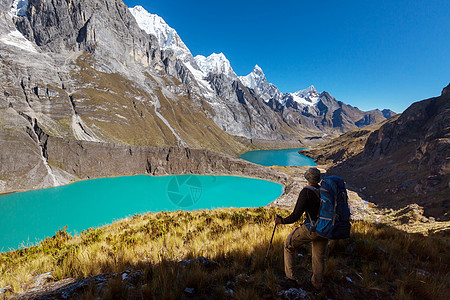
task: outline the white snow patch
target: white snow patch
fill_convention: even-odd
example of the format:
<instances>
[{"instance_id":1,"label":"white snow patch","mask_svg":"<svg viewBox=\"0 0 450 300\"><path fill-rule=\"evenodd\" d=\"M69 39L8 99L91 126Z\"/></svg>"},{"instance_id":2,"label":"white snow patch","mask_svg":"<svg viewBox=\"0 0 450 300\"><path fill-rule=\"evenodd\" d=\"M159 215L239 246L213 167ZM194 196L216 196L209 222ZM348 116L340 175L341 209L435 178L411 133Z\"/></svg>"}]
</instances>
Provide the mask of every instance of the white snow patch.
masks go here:
<instances>
[{"instance_id":1,"label":"white snow patch","mask_svg":"<svg viewBox=\"0 0 450 300\"><path fill-rule=\"evenodd\" d=\"M140 28L144 30L148 34L154 35L157 39L161 49L170 49L174 51L176 56L182 59L188 56L191 56L191 53L175 30L168 25L161 17L155 14L151 14L141 6L138 5L133 8L129 8L130 12L131 12Z\"/></svg>"},{"instance_id":2,"label":"white snow patch","mask_svg":"<svg viewBox=\"0 0 450 300\"><path fill-rule=\"evenodd\" d=\"M251 73L246 76L239 76L240 79L243 84L248 87L253 89L257 88L262 84L267 84L267 81L264 73L262 69L257 65L255 65L255 66Z\"/></svg>"},{"instance_id":3,"label":"white snow patch","mask_svg":"<svg viewBox=\"0 0 450 300\"><path fill-rule=\"evenodd\" d=\"M223 53L215 54L217 53L212 53L210 56L206 57L202 55L195 56L195 60L197 64L203 72L207 75L210 73L217 74L222 74L226 75L230 77L238 77L233 70L229 61Z\"/></svg>"},{"instance_id":4,"label":"white snow patch","mask_svg":"<svg viewBox=\"0 0 450 300\"><path fill-rule=\"evenodd\" d=\"M26 16L27 9L28 5L28 0L14 0L11 6L11 11L9 12L13 15L18 16Z\"/></svg>"},{"instance_id":5,"label":"white snow patch","mask_svg":"<svg viewBox=\"0 0 450 300\"><path fill-rule=\"evenodd\" d=\"M0 38L0 42L2 42L5 44L13 46L29 52L38 53L38 52L34 46L33 43L28 40L17 30L16 30L6 34L2 35Z\"/></svg>"},{"instance_id":6,"label":"white snow patch","mask_svg":"<svg viewBox=\"0 0 450 300\"><path fill-rule=\"evenodd\" d=\"M317 103L318 97L310 98L311 99L307 98L300 97L294 94L292 94L293 98L294 101L298 103L302 106L312 106Z\"/></svg>"},{"instance_id":7,"label":"white snow patch","mask_svg":"<svg viewBox=\"0 0 450 300\"><path fill-rule=\"evenodd\" d=\"M301 105L302 107L309 106L314 106L318 103L319 99L320 99L319 94L316 90L312 84L311 86L303 90L298 91L294 93L288 93L288 95L291 95L294 101ZM285 105L285 102L281 104Z\"/></svg>"},{"instance_id":8,"label":"white snow patch","mask_svg":"<svg viewBox=\"0 0 450 300\"><path fill-rule=\"evenodd\" d=\"M209 98L215 97L215 93L212 89L209 82L205 79L205 74L201 71L192 66L191 61L190 63L189 61L184 63L185 65L194 76L197 81L198 82L200 87L203 91L204 92L204 96L211 97Z\"/></svg>"},{"instance_id":9,"label":"white snow patch","mask_svg":"<svg viewBox=\"0 0 450 300\"><path fill-rule=\"evenodd\" d=\"M259 82L263 82L266 81L265 74L264 74L262 69L257 65L256 64L253 70L250 74L249 74L245 76L239 76L239 78L244 85L245 86L250 88L253 89L257 88Z\"/></svg>"}]
</instances>

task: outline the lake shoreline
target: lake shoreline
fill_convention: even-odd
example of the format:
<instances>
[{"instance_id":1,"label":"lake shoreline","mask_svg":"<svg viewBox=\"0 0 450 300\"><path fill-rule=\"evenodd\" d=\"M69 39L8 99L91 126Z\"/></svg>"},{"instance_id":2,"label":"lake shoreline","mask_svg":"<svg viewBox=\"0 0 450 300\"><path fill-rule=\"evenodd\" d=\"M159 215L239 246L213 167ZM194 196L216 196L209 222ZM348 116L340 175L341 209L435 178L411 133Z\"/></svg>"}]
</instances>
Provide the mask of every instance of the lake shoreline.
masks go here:
<instances>
[{"instance_id":1,"label":"lake shoreline","mask_svg":"<svg viewBox=\"0 0 450 300\"><path fill-rule=\"evenodd\" d=\"M188 211L203 209L211 210L223 208L263 207L284 193L284 185L258 178L251 178L239 176L191 175L153 176L140 175L109 178L104 178L79 182L56 189L49 189L20 194L16 194L2 200L2 211L0 219L0 244L3 249L17 249L23 242L25 246L32 245L48 237L54 235L57 230L67 226L71 232L78 232L112 223L121 219L138 214L166 212L183 210Z\"/></svg>"}]
</instances>

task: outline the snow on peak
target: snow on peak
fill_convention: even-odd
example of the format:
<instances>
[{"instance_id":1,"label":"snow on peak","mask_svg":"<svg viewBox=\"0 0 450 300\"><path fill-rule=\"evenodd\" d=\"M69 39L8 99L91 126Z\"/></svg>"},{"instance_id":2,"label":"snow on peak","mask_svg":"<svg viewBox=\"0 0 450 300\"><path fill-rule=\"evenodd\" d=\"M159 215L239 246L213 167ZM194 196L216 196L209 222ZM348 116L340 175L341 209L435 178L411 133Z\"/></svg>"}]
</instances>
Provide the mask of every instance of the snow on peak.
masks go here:
<instances>
[{"instance_id":1,"label":"snow on peak","mask_svg":"<svg viewBox=\"0 0 450 300\"><path fill-rule=\"evenodd\" d=\"M262 69L256 64L252 72L246 76L240 76L239 78L244 86L255 90L261 97L265 102L267 102L272 99L280 101L281 94L277 87L271 83L268 82Z\"/></svg>"},{"instance_id":2,"label":"snow on peak","mask_svg":"<svg viewBox=\"0 0 450 300\"><path fill-rule=\"evenodd\" d=\"M148 34L154 35L157 39L161 49L170 49L174 51L176 56L182 58L191 54L189 50L183 42L180 37L175 30L168 25L161 17L155 14L151 14L141 6L138 5L133 8L129 8L130 11L135 18L139 27L145 31Z\"/></svg>"},{"instance_id":3,"label":"snow on peak","mask_svg":"<svg viewBox=\"0 0 450 300\"><path fill-rule=\"evenodd\" d=\"M302 106L312 106L316 104L319 100L319 94L316 90L312 84L311 86L303 90L298 91L294 93L290 93L291 97L292 96L294 101L298 103Z\"/></svg>"},{"instance_id":4,"label":"snow on peak","mask_svg":"<svg viewBox=\"0 0 450 300\"><path fill-rule=\"evenodd\" d=\"M303 90L298 91L294 93L295 95L301 97L310 96L318 96L318 92L316 90L313 85L312 85L307 88Z\"/></svg>"},{"instance_id":5,"label":"snow on peak","mask_svg":"<svg viewBox=\"0 0 450 300\"><path fill-rule=\"evenodd\" d=\"M260 73L264 74L262 70L259 66L260 65L255 64L257 65L254 66L253 73Z\"/></svg>"},{"instance_id":6,"label":"snow on peak","mask_svg":"<svg viewBox=\"0 0 450 300\"><path fill-rule=\"evenodd\" d=\"M26 16L27 9L28 5L28 0L14 0L11 6L11 14L17 16Z\"/></svg>"},{"instance_id":7,"label":"snow on peak","mask_svg":"<svg viewBox=\"0 0 450 300\"><path fill-rule=\"evenodd\" d=\"M229 61L222 52L218 54L214 53L207 57L200 55L195 56L195 60L197 64L202 71L206 76L210 73L217 74L223 74L230 77L238 77L233 70Z\"/></svg>"},{"instance_id":8,"label":"snow on peak","mask_svg":"<svg viewBox=\"0 0 450 300\"><path fill-rule=\"evenodd\" d=\"M245 86L253 89L260 88L263 86L268 84L264 73L262 69L257 65L256 64L252 72L246 76L241 76L239 77L241 81Z\"/></svg>"}]
</instances>

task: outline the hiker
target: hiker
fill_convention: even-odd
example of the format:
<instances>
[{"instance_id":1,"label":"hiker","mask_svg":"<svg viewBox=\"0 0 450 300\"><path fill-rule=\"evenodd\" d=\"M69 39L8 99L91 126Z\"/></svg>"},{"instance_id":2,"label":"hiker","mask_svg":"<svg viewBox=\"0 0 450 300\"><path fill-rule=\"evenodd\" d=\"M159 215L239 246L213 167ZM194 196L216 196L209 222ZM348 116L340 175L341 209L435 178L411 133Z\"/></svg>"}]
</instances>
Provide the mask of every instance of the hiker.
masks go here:
<instances>
[{"instance_id":1,"label":"hiker","mask_svg":"<svg viewBox=\"0 0 450 300\"><path fill-rule=\"evenodd\" d=\"M312 242L312 268L313 274L311 280L313 287L319 290L322 288L326 248L328 244L328 239L320 236L315 232L311 232L304 223L301 226L294 229L288 236L284 244L284 257L285 273L288 281L292 284L298 285L298 278L295 277L294 272L295 249L306 243ZM315 222L318 218L320 206L320 199L312 187L320 189L319 183L321 179L321 172L316 168L311 168L306 171L304 175L310 187L305 187L300 193L297 202L293 211L288 217L284 218L278 216L274 219L276 224L291 224L299 220L303 213L306 212L308 218Z\"/></svg>"}]
</instances>

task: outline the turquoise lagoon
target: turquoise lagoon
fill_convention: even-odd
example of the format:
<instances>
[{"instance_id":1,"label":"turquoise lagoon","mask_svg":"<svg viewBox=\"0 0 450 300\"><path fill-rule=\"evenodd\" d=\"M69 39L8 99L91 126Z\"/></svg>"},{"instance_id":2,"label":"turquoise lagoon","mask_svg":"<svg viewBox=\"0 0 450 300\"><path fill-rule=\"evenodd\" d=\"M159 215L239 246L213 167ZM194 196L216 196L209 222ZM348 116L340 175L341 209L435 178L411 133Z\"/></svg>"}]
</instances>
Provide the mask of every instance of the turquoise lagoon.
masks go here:
<instances>
[{"instance_id":1,"label":"turquoise lagoon","mask_svg":"<svg viewBox=\"0 0 450 300\"><path fill-rule=\"evenodd\" d=\"M32 245L47 237L54 235L59 229L68 226L68 231L72 233L78 233L89 228L101 226L138 213L166 211L208 209L228 207L258 207L266 205L280 196L283 190L283 186L277 183L257 179L229 176L219 176L183 175L156 177L140 175L110 178L104 178L81 181L64 186L5 195L0 197L0 252Z\"/></svg>"},{"instance_id":2,"label":"turquoise lagoon","mask_svg":"<svg viewBox=\"0 0 450 300\"><path fill-rule=\"evenodd\" d=\"M283 166L316 166L314 160L298 153L298 151L305 149L303 148L298 148L294 149L283 149L265 150L251 151L243 154L238 157L253 163L265 166L270 166L274 165Z\"/></svg>"}]
</instances>

